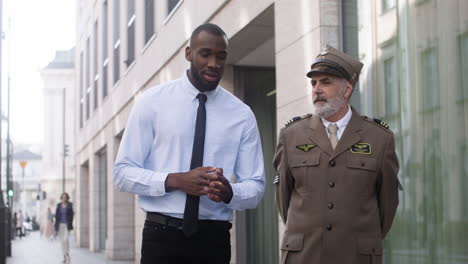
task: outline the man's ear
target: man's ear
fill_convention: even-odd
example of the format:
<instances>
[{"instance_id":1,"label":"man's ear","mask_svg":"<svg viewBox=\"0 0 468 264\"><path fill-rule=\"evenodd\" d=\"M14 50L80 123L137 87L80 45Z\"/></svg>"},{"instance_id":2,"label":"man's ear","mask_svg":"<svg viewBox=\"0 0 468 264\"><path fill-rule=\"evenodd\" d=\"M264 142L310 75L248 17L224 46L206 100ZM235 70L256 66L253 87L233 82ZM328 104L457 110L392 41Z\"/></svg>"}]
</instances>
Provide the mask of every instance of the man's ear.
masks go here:
<instances>
[{"instance_id":1,"label":"man's ear","mask_svg":"<svg viewBox=\"0 0 468 264\"><path fill-rule=\"evenodd\" d=\"M345 85L344 83L345 87L345 98L349 100L353 92L353 86L350 82L346 80Z\"/></svg>"},{"instance_id":2,"label":"man's ear","mask_svg":"<svg viewBox=\"0 0 468 264\"><path fill-rule=\"evenodd\" d=\"M192 62L192 57L191 59L192 54L192 50L188 45L185 50L185 57L187 61Z\"/></svg>"}]
</instances>

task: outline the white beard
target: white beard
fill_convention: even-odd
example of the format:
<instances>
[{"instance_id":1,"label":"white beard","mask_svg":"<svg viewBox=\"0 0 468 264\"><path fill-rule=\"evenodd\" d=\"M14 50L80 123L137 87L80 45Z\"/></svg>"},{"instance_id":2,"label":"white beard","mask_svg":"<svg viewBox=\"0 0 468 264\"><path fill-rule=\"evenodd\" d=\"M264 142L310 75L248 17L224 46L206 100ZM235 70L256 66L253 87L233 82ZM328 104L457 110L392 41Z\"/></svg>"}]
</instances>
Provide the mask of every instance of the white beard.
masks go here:
<instances>
[{"instance_id":1,"label":"white beard","mask_svg":"<svg viewBox=\"0 0 468 264\"><path fill-rule=\"evenodd\" d=\"M317 115L325 119L335 114L341 109L346 106L346 102L343 96L343 95L340 94L336 96L331 98L328 98L326 102L321 102L313 103L313 114ZM315 100L315 98L312 99Z\"/></svg>"}]
</instances>

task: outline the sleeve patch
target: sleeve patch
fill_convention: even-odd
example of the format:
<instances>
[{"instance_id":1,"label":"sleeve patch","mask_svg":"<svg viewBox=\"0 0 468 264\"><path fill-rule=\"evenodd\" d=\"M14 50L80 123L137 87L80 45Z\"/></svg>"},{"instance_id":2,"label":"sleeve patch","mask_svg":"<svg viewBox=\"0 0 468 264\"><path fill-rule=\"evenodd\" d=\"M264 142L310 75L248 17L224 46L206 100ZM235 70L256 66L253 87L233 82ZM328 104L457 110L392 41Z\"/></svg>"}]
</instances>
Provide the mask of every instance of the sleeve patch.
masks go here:
<instances>
[{"instance_id":1,"label":"sleeve patch","mask_svg":"<svg viewBox=\"0 0 468 264\"><path fill-rule=\"evenodd\" d=\"M275 178L274 179L273 184L275 185L279 183L279 174L276 174Z\"/></svg>"}]
</instances>

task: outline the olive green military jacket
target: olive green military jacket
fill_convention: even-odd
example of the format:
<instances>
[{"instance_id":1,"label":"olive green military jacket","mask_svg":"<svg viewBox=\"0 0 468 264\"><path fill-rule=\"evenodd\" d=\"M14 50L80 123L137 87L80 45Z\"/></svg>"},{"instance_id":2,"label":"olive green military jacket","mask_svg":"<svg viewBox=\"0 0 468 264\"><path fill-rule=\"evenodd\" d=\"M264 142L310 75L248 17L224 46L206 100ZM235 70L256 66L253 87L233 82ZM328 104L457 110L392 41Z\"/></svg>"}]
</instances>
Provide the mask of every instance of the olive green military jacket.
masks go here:
<instances>
[{"instance_id":1,"label":"olive green military jacket","mask_svg":"<svg viewBox=\"0 0 468 264\"><path fill-rule=\"evenodd\" d=\"M281 129L273 164L278 174L275 180L276 188L276 201L281 216L285 224L285 232L281 243L282 263L302 264L345 264L382 263L382 240L390 229L398 204L398 182L397 175L399 168L395 149L393 133L385 127L360 115L353 109L352 116L334 152L321 120L318 116L307 115Z\"/></svg>"}]
</instances>

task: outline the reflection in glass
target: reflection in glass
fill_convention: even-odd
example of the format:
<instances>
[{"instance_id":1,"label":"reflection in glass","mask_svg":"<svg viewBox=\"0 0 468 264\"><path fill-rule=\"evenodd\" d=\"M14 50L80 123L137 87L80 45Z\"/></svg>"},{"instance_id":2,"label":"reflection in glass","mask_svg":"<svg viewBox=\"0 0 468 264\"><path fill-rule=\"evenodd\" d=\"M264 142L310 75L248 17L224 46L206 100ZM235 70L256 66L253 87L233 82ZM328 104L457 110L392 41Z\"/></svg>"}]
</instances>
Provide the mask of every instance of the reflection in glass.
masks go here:
<instances>
[{"instance_id":1,"label":"reflection in glass","mask_svg":"<svg viewBox=\"0 0 468 264\"><path fill-rule=\"evenodd\" d=\"M359 21L358 40L354 45L358 47L360 57L366 64L361 74L371 78L361 78L359 85L362 114L385 118L395 136L397 153L400 163L399 178L404 188L400 195L400 205L391 231L385 239L384 262L399 264L440 263L449 264L468 263L468 99L468 22L468 1L462 0L437 1L433 0L402 0L388 1L382 0L380 6L371 1L359 1L355 11ZM395 8L382 13L393 3ZM352 16L351 11L347 10L344 16Z\"/></svg>"}]
</instances>

